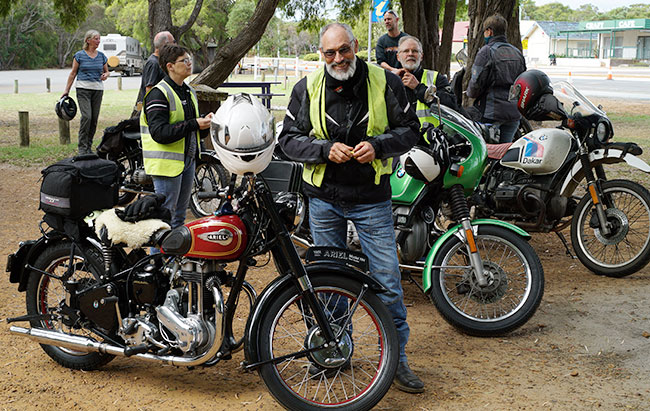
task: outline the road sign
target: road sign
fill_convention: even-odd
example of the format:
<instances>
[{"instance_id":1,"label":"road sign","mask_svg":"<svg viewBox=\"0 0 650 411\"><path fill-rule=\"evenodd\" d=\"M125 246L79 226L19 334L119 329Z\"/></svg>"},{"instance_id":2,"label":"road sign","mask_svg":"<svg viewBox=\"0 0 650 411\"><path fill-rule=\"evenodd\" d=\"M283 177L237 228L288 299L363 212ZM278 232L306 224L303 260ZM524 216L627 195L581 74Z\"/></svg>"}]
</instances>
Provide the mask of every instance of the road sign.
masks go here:
<instances>
[{"instance_id":1,"label":"road sign","mask_svg":"<svg viewBox=\"0 0 650 411\"><path fill-rule=\"evenodd\" d=\"M384 14L387 10L389 5L389 0L373 0L373 6L371 22L374 23L380 22Z\"/></svg>"}]
</instances>

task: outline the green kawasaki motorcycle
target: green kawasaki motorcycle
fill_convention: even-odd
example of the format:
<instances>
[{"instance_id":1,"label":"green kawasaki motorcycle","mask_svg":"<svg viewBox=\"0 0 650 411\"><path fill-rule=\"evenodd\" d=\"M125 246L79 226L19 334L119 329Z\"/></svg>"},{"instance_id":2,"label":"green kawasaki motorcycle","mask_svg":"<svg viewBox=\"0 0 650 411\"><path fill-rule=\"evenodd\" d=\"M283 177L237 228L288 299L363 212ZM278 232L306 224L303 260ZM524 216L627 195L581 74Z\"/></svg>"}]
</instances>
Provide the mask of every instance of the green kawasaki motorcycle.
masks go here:
<instances>
[{"instance_id":1,"label":"green kawasaki motorcycle","mask_svg":"<svg viewBox=\"0 0 650 411\"><path fill-rule=\"evenodd\" d=\"M527 241L531 236L521 228L503 221L492 219L471 219L467 199L478 187L487 159L487 149L480 129L457 112L437 104L438 117L443 120L437 127L430 125L426 126L427 145L417 146L401 157L400 165L395 169L391 177L393 213L400 267L431 299L444 318L452 325L467 334L478 336L492 336L501 335L520 327L534 314L542 299L544 287L543 269L537 254ZM294 235L294 243L307 248L310 244L308 230L303 228ZM349 248L358 248L353 225L349 224ZM422 285L411 277L412 272L422 272ZM435 99L435 90L433 86L428 94Z\"/></svg>"}]
</instances>

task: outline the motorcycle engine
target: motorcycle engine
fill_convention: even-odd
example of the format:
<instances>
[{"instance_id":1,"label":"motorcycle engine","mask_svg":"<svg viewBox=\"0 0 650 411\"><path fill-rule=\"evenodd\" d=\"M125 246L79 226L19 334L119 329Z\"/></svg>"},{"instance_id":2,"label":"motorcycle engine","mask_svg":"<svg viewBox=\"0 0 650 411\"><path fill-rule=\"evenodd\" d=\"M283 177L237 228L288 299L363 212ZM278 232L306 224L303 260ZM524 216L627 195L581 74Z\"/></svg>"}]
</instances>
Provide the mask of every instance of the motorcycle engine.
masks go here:
<instances>
[{"instance_id":1,"label":"motorcycle engine","mask_svg":"<svg viewBox=\"0 0 650 411\"><path fill-rule=\"evenodd\" d=\"M429 224L426 223L422 215L415 215L410 226L406 228L406 224L410 208L405 206L398 206L393 211L393 215L395 223L396 233L398 239L400 232L408 230L398 244L398 254L401 262L412 264L423 257L428 249ZM434 216L432 210L426 210L431 216L432 221Z\"/></svg>"},{"instance_id":2,"label":"motorcycle engine","mask_svg":"<svg viewBox=\"0 0 650 411\"><path fill-rule=\"evenodd\" d=\"M153 180L152 180L151 176L147 175L144 169L144 167L140 167L133 172L133 182L140 185L146 185L153 184Z\"/></svg>"},{"instance_id":3,"label":"motorcycle engine","mask_svg":"<svg viewBox=\"0 0 650 411\"><path fill-rule=\"evenodd\" d=\"M540 203L535 199L541 199L542 193L538 190L527 186L535 183L535 180L529 175L521 171L512 169L503 169L494 173L488 184L488 198L498 212L508 212L517 213L534 214L538 212L540 208ZM519 201L520 197L524 209L522 210Z\"/></svg>"}]
</instances>

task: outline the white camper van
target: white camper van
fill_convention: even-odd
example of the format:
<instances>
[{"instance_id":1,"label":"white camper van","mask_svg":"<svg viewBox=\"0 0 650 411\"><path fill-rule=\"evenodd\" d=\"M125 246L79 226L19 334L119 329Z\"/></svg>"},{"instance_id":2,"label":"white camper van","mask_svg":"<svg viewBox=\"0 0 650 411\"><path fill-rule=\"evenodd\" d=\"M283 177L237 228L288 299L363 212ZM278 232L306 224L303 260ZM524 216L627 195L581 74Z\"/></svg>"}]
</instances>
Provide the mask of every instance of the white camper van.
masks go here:
<instances>
[{"instance_id":1,"label":"white camper van","mask_svg":"<svg viewBox=\"0 0 650 411\"><path fill-rule=\"evenodd\" d=\"M135 73L142 73L144 62L143 53L139 41L134 38L117 34L109 34L105 36L101 36L101 41L98 50L103 52L108 59L107 65L110 71L118 71L127 76L131 76Z\"/></svg>"}]
</instances>

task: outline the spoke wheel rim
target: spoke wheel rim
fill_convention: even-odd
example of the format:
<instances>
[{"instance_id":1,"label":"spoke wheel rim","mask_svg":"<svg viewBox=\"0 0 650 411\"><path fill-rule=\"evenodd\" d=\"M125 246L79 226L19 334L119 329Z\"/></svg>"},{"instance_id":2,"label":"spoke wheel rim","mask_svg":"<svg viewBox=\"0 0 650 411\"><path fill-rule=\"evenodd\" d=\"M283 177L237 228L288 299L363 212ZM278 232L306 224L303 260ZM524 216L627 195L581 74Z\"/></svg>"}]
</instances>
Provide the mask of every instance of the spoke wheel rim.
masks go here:
<instances>
[{"instance_id":1,"label":"spoke wheel rim","mask_svg":"<svg viewBox=\"0 0 650 411\"><path fill-rule=\"evenodd\" d=\"M444 258L440 272L440 286L447 303L458 313L464 317L474 321L489 323L503 320L510 317L519 311L528 299L532 285L532 270L523 253L511 243L503 238L489 235L479 235L475 241L484 263L484 272L488 278L488 285L483 289L473 279L474 275L471 266L469 266L464 243L460 242L456 244ZM445 268L447 266L464 268Z\"/></svg>"},{"instance_id":2,"label":"spoke wheel rim","mask_svg":"<svg viewBox=\"0 0 650 411\"><path fill-rule=\"evenodd\" d=\"M351 349L352 353L345 366L336 368L324 368L318 372L309 372L313 362L309 357L288 359L275 365L275 370L287 389L305 401L323 407L349 405L359 401L372 391L386 363L385 333L377 321L377 314L362 301L358 306L352 321L352 335L350 339L354 345ZM312 326L307 327L304 322L313 321L313 317L301 308L302 297L296 296L284 304L274 319L271 327L270 344L271 356L275 357L303 350ZM343 289L332 287L320 287L315 290L324 304L332 304L332 294L350 300L349 307L353 304L356 298ZM337 324L344 320L340 317L335 317L333 313L329 313L328 317L334 329L341 329ZM305 316L306 320L287 321L282 319L285 313L292 311L296 318ZM292 348L283 350L279 346L288 340L293 340ZM291 322L300 326L287 327ZM324 294L329 294L326 302L323 298ZM286 335L278 334L278 330L282 330Z\"/></svg>"}]
</instances>

